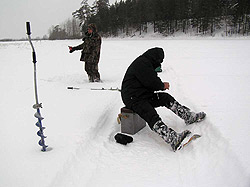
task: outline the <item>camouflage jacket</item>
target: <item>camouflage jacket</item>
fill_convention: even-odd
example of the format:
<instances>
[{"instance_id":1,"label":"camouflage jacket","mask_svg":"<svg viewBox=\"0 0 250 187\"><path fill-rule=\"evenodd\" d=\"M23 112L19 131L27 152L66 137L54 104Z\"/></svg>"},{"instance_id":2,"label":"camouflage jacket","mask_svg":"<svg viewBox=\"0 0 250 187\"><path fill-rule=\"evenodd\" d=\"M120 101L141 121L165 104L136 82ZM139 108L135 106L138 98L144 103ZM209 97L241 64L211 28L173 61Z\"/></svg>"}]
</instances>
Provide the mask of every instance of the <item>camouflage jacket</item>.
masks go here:
<instances>
[{"instance_id":1,"label":"camouflage jacket","mask_svg":"<svg viewBox=\"0 0 250 187\"><path fill-rule=\"evenodd\" d=\"M81 56L80 61L84 61L88 63L92 63L97 64L99 63L100 53L101 45L101 41L102 43L100 35L98 33L94 33L92 34L86 34L86 35L83 39L84 42L81 44L73 48L75 50L82 50L82 52Z\"/></svg>"}]
</instances>

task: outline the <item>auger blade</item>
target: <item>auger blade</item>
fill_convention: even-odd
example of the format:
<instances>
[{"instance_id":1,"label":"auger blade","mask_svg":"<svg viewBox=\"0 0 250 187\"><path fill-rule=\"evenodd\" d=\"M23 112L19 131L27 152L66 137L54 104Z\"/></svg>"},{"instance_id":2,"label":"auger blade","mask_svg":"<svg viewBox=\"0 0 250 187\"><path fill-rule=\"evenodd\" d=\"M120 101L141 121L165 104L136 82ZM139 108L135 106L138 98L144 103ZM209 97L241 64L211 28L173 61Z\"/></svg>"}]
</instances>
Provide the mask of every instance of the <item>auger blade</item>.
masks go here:
<instances>
[{"instance_id":1,"label":"auger blade","mask_svg":"<svg viewBox=\"0 0 250 187\"><path fill-rule=\"evenodd\" d=\"M45 145L43 140L42 139L39 141L39 145L43 147L42 148L41 151L45 152L47 147L49 146Z\"/></svg>"},{"instance_id":2,"label":"auger blade","mask_svg":"<svg viewBox=\"0 0 250 187\"><path fill-rule=\"evenodd\" d=\"M37 121L35 125L40 128L42 128L41 124L38 120L38 123Z\"/></svg>"},{"instance_id":3,"label":"auger blade","mask_svg":"<svg viewBox=\"0 0 250 187\"><path fill-rule=\"evenodd\" d=\"M40 104L34 104L33 107L35 109L42 108L42 103L38 103Z\"/></svg>"},{"instance_id":4,"label":"auger blade","mask_svg":"<svg viewBox=\"0 0 250 187\"><path fill-rule=\"evenodd\" d=\"M34 114L35 117L41 120L45 119L37 112Z\"/></svg>"},{"instance_id":5,"label":"auger blade","mask_svg":"<svg viewBox=\"0 0 250 187\"><path fill-rule=\"evenodd\" d=\"M43 139L39 140L38 144L41 146L46 146L47 147L49 146L45 145L45 143Z\"/></svg>"},{"instance_id":6,"label":"auger blade","mask_svg":"<svg viewBox=\"0 0 250 187\"><path fill-rule=\"evenodd\" d=\"M45 137L43 133L40 129L37 133L37 135L43 138L46 138L46 135Z\"/></svg>"},{"instance_id":7,"label":"auger blade","mask_svg":"<svg viewBox=\"0 0 250 187\"><path fill-rule=\"evenodd\" d=\"M44 146L45 145L43 140L41 140L43 139L39 140L38 144L41 146Z\"/></svg>"}]
</instances>

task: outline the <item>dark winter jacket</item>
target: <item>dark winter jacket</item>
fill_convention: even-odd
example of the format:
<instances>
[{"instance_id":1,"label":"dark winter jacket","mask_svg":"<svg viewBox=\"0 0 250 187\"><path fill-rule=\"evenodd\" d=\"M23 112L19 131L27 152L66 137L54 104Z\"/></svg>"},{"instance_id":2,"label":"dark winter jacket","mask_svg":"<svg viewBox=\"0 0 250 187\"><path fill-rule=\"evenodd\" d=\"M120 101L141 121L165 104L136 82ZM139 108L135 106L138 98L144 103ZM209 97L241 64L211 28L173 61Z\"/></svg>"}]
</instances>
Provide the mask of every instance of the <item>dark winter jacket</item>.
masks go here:
<instances>
[{"instance_id":1,"label":"dark winter jacket","mask_svg":"<svg viewBox=\"0 0 250 187\"><path fill-rule=\"evenodd\" d=\"M121 91L122 99L125 105L129 107L132 103L138 99L145 99L153 96L154 91L164 90L164 84L161 80L157 75L155 71L156 68L160 66L163 61L164 57L164 52L162 48L153 48L148 50L143 54L134 60L130 66L128 68L125 74L124 78L122 82L122 87Z\"/></svg>"}]
</instances>

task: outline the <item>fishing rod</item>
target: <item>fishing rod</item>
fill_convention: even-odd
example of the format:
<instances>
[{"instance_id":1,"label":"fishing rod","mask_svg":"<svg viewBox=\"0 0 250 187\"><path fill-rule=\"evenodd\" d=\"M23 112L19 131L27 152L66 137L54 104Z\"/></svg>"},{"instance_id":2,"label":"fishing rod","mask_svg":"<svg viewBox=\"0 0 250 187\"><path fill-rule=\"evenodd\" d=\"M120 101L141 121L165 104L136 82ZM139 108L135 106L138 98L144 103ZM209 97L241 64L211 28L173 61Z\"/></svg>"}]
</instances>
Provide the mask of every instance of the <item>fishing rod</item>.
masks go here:
<instances>
[{"instance_id":1,"label":"fishing rod","mask_svg":"<svg viewBox=\"0 0 250 187\"><path fill-rule=\"evenodd\" d=\"M101 87L103 88L90 88L90 90L101 91L122 91L118 88L111 88L113 87L109 88L105 88ZM83 89L85 88L75 87L69 86L71 87L67 87L67 89L74 90L78 90Z\"/></svg>"}]
</instances>

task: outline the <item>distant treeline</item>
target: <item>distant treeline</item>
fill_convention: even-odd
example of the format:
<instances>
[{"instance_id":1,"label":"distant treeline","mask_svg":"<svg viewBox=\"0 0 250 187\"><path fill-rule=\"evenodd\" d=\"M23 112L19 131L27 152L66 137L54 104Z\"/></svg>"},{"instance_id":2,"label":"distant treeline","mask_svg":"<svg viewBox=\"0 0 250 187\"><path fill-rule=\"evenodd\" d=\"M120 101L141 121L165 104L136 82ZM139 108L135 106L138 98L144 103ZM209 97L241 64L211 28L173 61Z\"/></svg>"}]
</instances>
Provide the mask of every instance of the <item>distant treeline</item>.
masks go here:
<instances>
[{"instance_id":1,"label":"distant treeline","mask_svg":"<svg viewBox=\"0 0 250 187\"><path fill-rule=\"evenodd\" d=\"M28 39L29 38L15 39L11 39L8 38L4 39L0 39L0 42L10 42L23 41L27 41ZM36 38L32 38L32 40L38 41L43 40L47 40L48 38L47 37L43 37L43 38L38 37Z\"/></svg>"},{"instance_id":2,"label":"distant treeline","mask_svg":"<svg viewBox=\"0 0 250 187\"><path fill-rule=\"evenodd\" d=\"M0 42L6 42L17 41L14 39L10 39L6 38L8 39L0 39Z\"/></svg>"},{"instance_id":3,"label":"distant treeline","mask_svg":"<svg viewBox=\"0 0 250 187\"><path fill-rule=\"evenodd\" d=\"M77 39L82 37L81 32L81 28L80 21L78 19L72 18L73 19L69 19L63 23L59 25L53 26L49 29L49 35L48 39L50 40L71 39Z\"/></svg>"},{"instance_id":4,"label":"distant treeline","mask_svg":"<svg viewBox=\"0 0 250 187\"><path fill-rule=\"evenodd\" d=\"M148 32L148 28L149 22L153 27L153 31L167 35L171 35L177 32L189 33L190 32L202 35L213 35L217 30L223 31L226 36L235 34L240 35L250 35L250 0L126 0L117 2L110 6L108 0L96 0L92 6L89 6L87 0L83 0L79 9L73 12L73 16L79 22L80 30L77 24L75 29L67 29L58 25L51 30L49 39L53 39L53 34L61 32L61 35L74 38L76 37L80 37L80 31L84 32L89 23L95 23L102 36L117 36L122 33L129 35L133 35L134 31L140 34Z\"/></svg>"}]
</instances>

